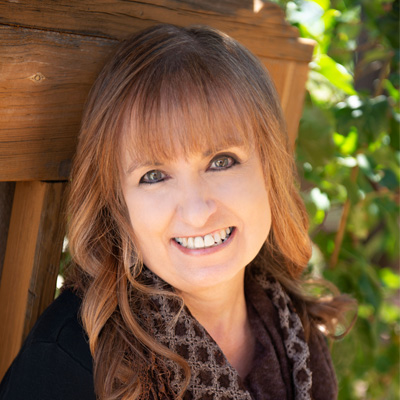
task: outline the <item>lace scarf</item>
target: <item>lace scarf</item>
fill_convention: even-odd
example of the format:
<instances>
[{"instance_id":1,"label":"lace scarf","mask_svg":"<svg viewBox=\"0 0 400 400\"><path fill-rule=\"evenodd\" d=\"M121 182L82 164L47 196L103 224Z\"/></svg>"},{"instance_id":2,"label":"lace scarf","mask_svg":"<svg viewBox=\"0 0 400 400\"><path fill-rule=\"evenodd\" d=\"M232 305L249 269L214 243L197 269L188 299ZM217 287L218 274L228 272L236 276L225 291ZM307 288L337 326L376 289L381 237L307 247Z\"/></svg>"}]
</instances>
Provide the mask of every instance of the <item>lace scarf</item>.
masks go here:
<instances>
[{"instance_id":1,"label":"lace scarf","mask_svg":"<svg viewBox=\"0 0 400 400\"><path fill-rule=\"evenodd\" d=\"M142 310L142 316L150 328L150 332L164 345L184 358L189 364L191 371L191 380L183 398L197 400L252 400L251 394L247 390L237 372L229 363L217 344L198 321L192 316L186 307L181 308L177 300L169 295L152 295L150 304ZM295 400L311 400L312 375L310 368L310 355L299 316L295 312L291 301L278 282L272 278L258 274L255 278L271 300L278 312L281 329L287 357L291 365L292 377L295 390ZM148 389L156 399L170 399L171 395L163 381L167 380L174 393L179 393L183 379L183 371L178 364L168 359L164 365L164 375L162 379L154 372L155 368L151 367L147 373L153 377ZM156 288L170 291L171 287L148 269L144 269L142 276L145 282Z\"/></svg>"}]
</instances>

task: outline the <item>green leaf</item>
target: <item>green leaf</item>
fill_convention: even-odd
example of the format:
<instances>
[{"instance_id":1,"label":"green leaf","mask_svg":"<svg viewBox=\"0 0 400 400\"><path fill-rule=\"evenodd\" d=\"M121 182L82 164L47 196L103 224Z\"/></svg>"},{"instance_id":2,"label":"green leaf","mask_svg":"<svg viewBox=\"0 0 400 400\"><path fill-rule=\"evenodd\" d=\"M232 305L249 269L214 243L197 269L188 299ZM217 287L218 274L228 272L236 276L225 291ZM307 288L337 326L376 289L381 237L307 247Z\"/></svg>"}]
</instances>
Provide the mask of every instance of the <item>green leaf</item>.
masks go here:
<instances>
[{"instance_id":1,"label":"green leaf","mask_svg":"<svg viewBox=\"0 0 400 400\"><path fill-rule=\"evenodd\" d=\"M364 297L364 301L370 304L378 311L381 301L381 294L377 285L371 278L370 274L362 274L359 281L360 290Z\"/></svg>"},{"instance_id":2,"label":"green leaf","mask_svg":"<svg viewBox=\"0 0 400 400\"><path fill-rule=\"evenodd\" d=\"M357 162L360 168L369 179L374 182L379 182L381 178L381 176L375 172L371 161L372 161L371 157L369 157L364 154L359 153L361 154L357 154L356 159L357 157Z\"/></svg>"},{"instance_id":3,"label":"green leaf","mask_svg":"<svg viewBox=\"0 0 400 400\"><path fill-rule=\"evenodd\" d=\"M337 21L337 19L340 15L340 13L338 10L332 9L328 9L324 14L322 18L323 22L324 22L325 28L326 31L333 28L335 25Z\"/></svg>"},{"instance_id":4,"label":"green leaf","mask_svg":"<svg viewBox=\"0 0 400 400\"><path fill-rule=\"evenodd\" d=\"M333 135L333 139L335 144L338 148L343 144L345 140L345 136L340 134L336 132L334 132Z\"/></svg>"},{"instance_id":5,"label":"green leaf","mask_svg":"<svg viewBox=\"0 0 400 400\"><path fill-rule=\"evenodd\" d=\"M394 172L390 169L384 169L381 171L385 173L384 174L380 181L380 185L384 186L391 190L397 190L399 186L399 182L398 178Z\"/></svg>"},{"instance_id":6,"label":"green leaf","mask_svg":"<svg viewBox=\"0 0 400 400\"><path fill-rule=\"evenodd\" d=\"M330 0L310 0L317 4L325 11L327 11L329 9L330 5Z\"/></svg>"},{"instance_id":7,"label":"green leaf","mask_svg":"<svg viewBox=\"0 0 400 400\"><path fill-rule=\"evenodd\" d=\"M303 0L298 2L298 6L292 2L288 4L287 11L287 17L290 22L294 23L299 24L300 31L303 33L303 38L305 33L307 37L316 38L324 32L325 27L323 22L321 18L324 14L324 10L316 2Z\"/></svg>"},{"instance_id":8,"label":"green leaf","mask_svg":"<svg viewBox=\"0 0 400 400\"><path fill-rule=\"evenodd\" d=\"M341 290L357 299L360 307L358 321L348 336L333 345L333 358L339 380L339 400L397 400L400 392L399 372L400 336L400 312L397 298L400 278L396 269L400 257L398 217L399 213L398 197L400 176L400 76L398 72L400 64L399 37L399 0L290 0L288 5L296 14L300 35L313 38L317 41L308 81L306 102L296 150L302 183L307 192L303 194L310 217L310 235L320 251L319 257L311 260L313 273L324 276ZM336 235L344 203L349 197L351 204L337 264L332 269L325 266L334 251ZM360 169L356 181L350 179L351 169L357 165ZM375 98L373 92L382 86L383 94ZM323 205L324 194L330 202L329 210ZM316 188L311 196L311 188Z\"/></svg>"},{"instance_id":9,"label":"green leaf","mask_svg":"<svg viewBox=\"0 0 400 400\"><path fill-rule=\"evenodd\" d=\"M358 308L358 316L362 318L367 319L371 317L374 314L375 310L370 304L361 304Z\"/></svg>"},{"instance_id":10,"label":"green leaf","mask_svg":"<svg viewBox=\"0 0 400 400\"><path fill-rule=\"evenodd\" d=\"M399 102L400 98L399 94L399 90L396 89L390 80L386 79L383 82L383 86L388 92L395 102Z\"/></svg>"},{"instance_id":11,"label":"green leaf","mask_svg":"<svg viewBox=\"0 0 400 400\"><path fill-rule=\"evenodd\" d=\"M400 275L393 272L390 268L384 268L379 271L380 280L381 279L384 284L384 285L393 290L400 289Z\"/></svg>"},{"instance_id":12,"label":"green leaf","mask_svg":"<svg viewBox=\"0 0 400 400\"><path fill-rule=\"evenodd\" d=\"M348 197L350 200L351 204L355 204L360 200L360 196L358 188L356 184L349 178L351 177L347 177L343 179L343 184L346 188Z\"/></svg>"},{"instance_id":13,"label":"green leaf","mask_svg":"<svg viewBox=\"0 0 400 400\"><path fill-rule=\"evenodd\" d=\"M347 155L353 154L357 148L358 138L358 133L356 128L352 126L352 128L339 147L342 154Z\"/></svg>"},{"instance_id":14,"label":"green leaf","mask_svg":"<svg viewBox=\"0 0 400 400\"><path fill-rule=\"evenodd\" d=\"M368 217L369 217L367 213L360 203L353 205L349 218L348 228L352 233L352 234L359 239L367 239L370 229Z\"/></svg>"},{"instance_id":15,"label":"green leaf","mask_svg":"<svg viewBox=\"0 0 400 400\"><path fill-rule=\"evenodd\" d=\"M382 318L385 322L390 324L391 323L399 322L400 320L400 308L393 304L387 303L381 308L380 313Z\"/></svg>"},{"instance_id":16,"label":"green leaf","mask_svg":"<svg viewBox=\"0 0 400 400\"><path fill-rule=\"evenodd\" d=\"M353 85L353 79L352 75L348 72L344 66L334 61L332 58L325 54L321 54L315 58L312 65L314 70L322 75L328 79L333 85L347 94L352 95L356 94Z\"/></svg>"},{"instance_id":17,"label":"green leaf","mask_svg":"<svg viewBox=\"0 0 400 400\"><path fill-rule=\"evenodd\" d=\"M343 99L345 95L343 91L339 89L335 86L324 76L318 72L314 70L310 70L309 74L309 78L306 84L307 91L309 92L314 104L319 105L323 108L327 108L327 107L335 104L339 101Z\"/></svg>"},{"instance_id":18,"label":"green leaf","mask_svg":"<svg viewBox=\"0 0 400 400\"><path fill-rule=\"evenodd\" d=\"M332 114L330 112L317 108L308 107L303 110L303 115L300 122L299 133L297 141L298 149L298 156L301 161L310 163L313 168L321 165L325 165L326 161L333 157L335 149L334 144L332 140L333 122Z\"/></svg>"},{"instance_id":19,"label":"green leaf","mask_svg":"<svg viewBox=\"0 0 400 400\"><path fill-rule=\"evenodd\" d=\"M313 188L310 193L310 196L313 202L316 206L318 210L329 210L330 206L330 202L328 196L324 193L321 192L319 188Z\"/></svg>"},{"instance_id":20,"label":"green leaf","mask_svg":"<svg viewBox=\"0 0 400 400\"><path fill-rule=\"evenodd\" d=\"M392 148L398 150L400 149L400 133L399 135L400 129L400 122L399 124L400 118L400 114L397 114L399 119L397 122L396 118L391 118L389 122L390 130L389 129L390 135L390 143ZM393 114L396 114L394 111Z\"/></svg>"}]
</instances>

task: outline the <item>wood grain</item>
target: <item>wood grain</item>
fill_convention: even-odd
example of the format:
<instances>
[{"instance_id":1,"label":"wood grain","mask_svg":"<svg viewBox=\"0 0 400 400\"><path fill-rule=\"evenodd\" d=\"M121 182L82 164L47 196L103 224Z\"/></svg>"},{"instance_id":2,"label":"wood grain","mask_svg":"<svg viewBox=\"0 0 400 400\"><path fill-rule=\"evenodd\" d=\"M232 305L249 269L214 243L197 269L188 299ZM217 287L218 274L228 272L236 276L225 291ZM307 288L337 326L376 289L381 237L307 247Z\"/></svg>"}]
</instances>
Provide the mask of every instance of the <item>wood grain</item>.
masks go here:
<instances>
[{"instance_id":1,"label":"wood grain","mask_svg":"<svg viewBox=\"0 0 400 400\"><path fill-rule=\"evenodd\" d=\"M176 0L177 4L178 3L184 4L186 7L189 6L194 9L198 9L212 11L221 13L227 15L236 13L239 10L247 9L248 10L254 10L254 0L217 0L219 1L211 0Z\"/></svg>"},{"instance_id":2,"label":"wood grain","mask_svg":"<svg viewBox=\"0 0 400 400\"><path fill-rule=\"evenodd\" d=\"M64 34L55 32L0 26L0 50L2 62L0 72L0 181L36 180L57 180L68 179L71 161L75 148L83 105L92 84L107 57L115 46L116 40L103 39Z\"/></svg>"},{"instance_id":3,"label":"wood grain","mask_svg":"<svg viewBox=\"0 0 400 400\"><path fill-rule=\"evenodd\" d=\"M49 183L45 182L45 194L42 206L38 234L36 240L36 247L30 283L25 315L24 329L22 336L22 340L24 340L32 328L37 319L45 309L54 299L57 278L59 271L60 261L62 246L65 234L65 225L66 219L64 213L64 195L67 184L66 182Z\"/></svg>"},{"instance_id":4,"label":"wood grain","mask_svg":"<svg viewBox=\"0 0 400 400\"><path fill-rule=\"evenodd\" d=\"M1 348L0 367L0 380L17 353L26 334L36 320L38 315L54 296L55 284L61 251L63 233L63 226L59 225L63 192L65 187L65 183L46 183L36 182L20 182L16 185L5 258L0 286L0 344Z\"/></svg>"},{"instance_id":5,"label":"wood grain","mask_svg":"<svg viewBox=\"0 0 400 400\"><path fill-rule=\"evenodd\" d=\"M268 69L271 76L276 86L280 98L283 111L285 116L287 128L291 144L293 148L297 137L298 125L302 114L305 92L305 85L307 80L309 68L307 63L290 61L286 61L273 59L261 58L261 59Z\"/></svg>"},{"instance_id":6,"label":"wood grain","mask_svg":"<svg viewBox=\"0 0 400 400\"><path fill-rule=\"evenodd\" d=\"M13 200L14 196L15 186L15 182L0 182L0 280L1 276L2 269L5 253L10 219Z\"/></svg>"},{"instance_id":7,"label":"wood grain","mask_svg":"<svg viewBox=\"0 0 400 400\"><path fill-rule=\"evenodd\" d=\"M284 20L284 13L278 5L267 2L258 14L246 9L238 10L234 15L229 9L227 13L219 13L200 9L202 1L198 1L199 7L194 9L192 4L186 4L179 2L160 0L142 1L120 0L61 0L55 2L50 0L21 0L17 2L0 0L0 23L15 26L23 26L65 32L116 39L120 40L137 31L158 23L168 23L183 26L195 24L206 24L222 30L252 49L257 55L309 62L313 50L304 42L298 39L298 31Z\"/></svg>"},{"instance_id":8,"label":"wood grain","mask_svg":"<svg viewBox=\"0 0 400 400\"><path fill-rule=\"evenodd\" d=\"M209 18L208 23L223 21L230 22L231 26L241 24L257 25L261 29L265 29L274 36L285 36L298 37L297 30L284 21L284 11L277 4L265 3L263 9L257 13L253 12L247 3L242 1L214 1L214 6L210 5L211 1L194 0L190 1L156 0L87 0L83 1L75 0L59 0L55 2L51 0L22 0L14 1L0 0L0 23L5 24L29 26L44 29L115 38L124 36L142 21L150 25L161 22L168 23L174 23L181 26L196 23L199 18L206 24L205 17ZM211 11L212 7L219 11ZM243 2L243 8L239 6Z\"/></svg>"}]
</instances>

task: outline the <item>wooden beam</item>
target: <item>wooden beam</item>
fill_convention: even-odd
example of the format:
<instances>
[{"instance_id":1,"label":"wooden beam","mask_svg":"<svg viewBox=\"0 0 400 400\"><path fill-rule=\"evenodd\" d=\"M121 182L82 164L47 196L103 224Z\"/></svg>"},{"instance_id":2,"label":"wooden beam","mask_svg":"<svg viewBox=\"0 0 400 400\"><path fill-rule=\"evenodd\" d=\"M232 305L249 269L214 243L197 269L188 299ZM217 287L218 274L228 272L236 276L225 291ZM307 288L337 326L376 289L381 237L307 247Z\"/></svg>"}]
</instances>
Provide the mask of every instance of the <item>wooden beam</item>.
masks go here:
<instances>
[{"instance_id":1,"label":"wooden beam","mask_svg":"<svg viewBox=\"0 0 400 400\"><path fill-rule=\"evenodd\" d=\"M191 8L196 9L218 12L224 14L234 14L243 9L252 10L254 9L254 0L217 0L219 1L211 0L176 0L177 4L178 3L184 4L187 8L188 4Z\"/></svg>"},{"instance_id":2,"label":"wooden beam","mask_svg":"<svg viewBox=\"0 0 400 400\"><path fill-rule=\"evenodd\" d=\"M0 360L0 380L19 350L22 342L39 315L54 297L55 287L59 266L64 230L62 210L62 201L66 182L49 183L37 182L18 182L16 186L10 224L7 246L0 285L0 343L2 356Z\"/></svg>"},{"instance_id":3,"label":"wooden beam","mask_svg":"<svg viewBox=\"0 0 400 400\"><path fill-rule=\"evenodd\" d=\"M110 38L121 40L132 33L158 23L167 23L183 26L195 24L206 24L222 30L252 48L253 52L265 56L279 55L285 59L309 61L311 54L307 45L297 40L299 31L285 21L284 11L277 5L272 3L265 3L263 8L257 13L244 9L232 13L232 8L221 6L221 12L208 11L201 8L201 1L197 1L198 6L194 8L192 2L188 3L160 0L143 0L139 1L127 0L87 0L83 2L79 0L59 0L55 2L50 0L22 0L10 2L5 0L0 0L0 23L15 26L20 26ZM282 51L282 39L293 39L286 42L284 48L290 51Z\"/></svg>"},{"instance_id":4,"label":"wooden beam","mask_svg":"<svg viewBox=\"0 0 400 400\"><path fill-rule=\"evenodd\" d=\"M14 194L15 186L15 182L0 182L0 280L1 278L1 273L4 259L10 220L12 205Z\"/></svg>"},{"instance_id":5,"label":"wooden beam","mask_svg":"<svg viewBox=\"0 0 400 400\"><path fill-rule=\"evenodd\" d=\"M268 69L277 89L286 121L290 141L293 148L297 137L298 127L302 112L305 94L305 85L307 80L309 68L307 63L302 62L286 61L273 59L261 58L261 60Z\"/></svg>"},{"instance_id":6,"label":"wooden beam","mask_svg":"<svg viewBox=\"0 0 400 400\"><path fill-rule=\"evenodd\" d=\"M63 180L68 179L71 161L75 148L83 105L92 84L107 57L114 48L117 42L113 40L63 34L52 32L4 26L0 26L0 52L2 58L0 80L0 181L39 180Z\"/></svg>"}]
</instances>

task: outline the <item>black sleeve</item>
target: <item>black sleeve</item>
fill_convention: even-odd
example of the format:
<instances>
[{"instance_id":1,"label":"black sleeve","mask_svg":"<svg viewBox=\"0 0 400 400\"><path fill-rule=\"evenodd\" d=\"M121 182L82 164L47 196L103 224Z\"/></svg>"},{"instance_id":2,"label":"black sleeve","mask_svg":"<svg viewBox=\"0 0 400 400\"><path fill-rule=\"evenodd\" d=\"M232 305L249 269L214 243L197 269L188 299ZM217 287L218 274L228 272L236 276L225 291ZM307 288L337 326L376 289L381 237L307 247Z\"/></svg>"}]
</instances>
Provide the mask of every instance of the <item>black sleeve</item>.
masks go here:
<instances>
[{"instance_id":1,"label":"black sleeve","mask_svg":"<svg viewBox=\"0 0 400 400\"><path fill-rule=\"evenodd\" d=\"M92 373L78 360L68 353L55 342L35 342L24 348L18 356L8 371L0 385L0 400L95 400L96 397L94 393Z\"/></svg>"}]
</instances>

